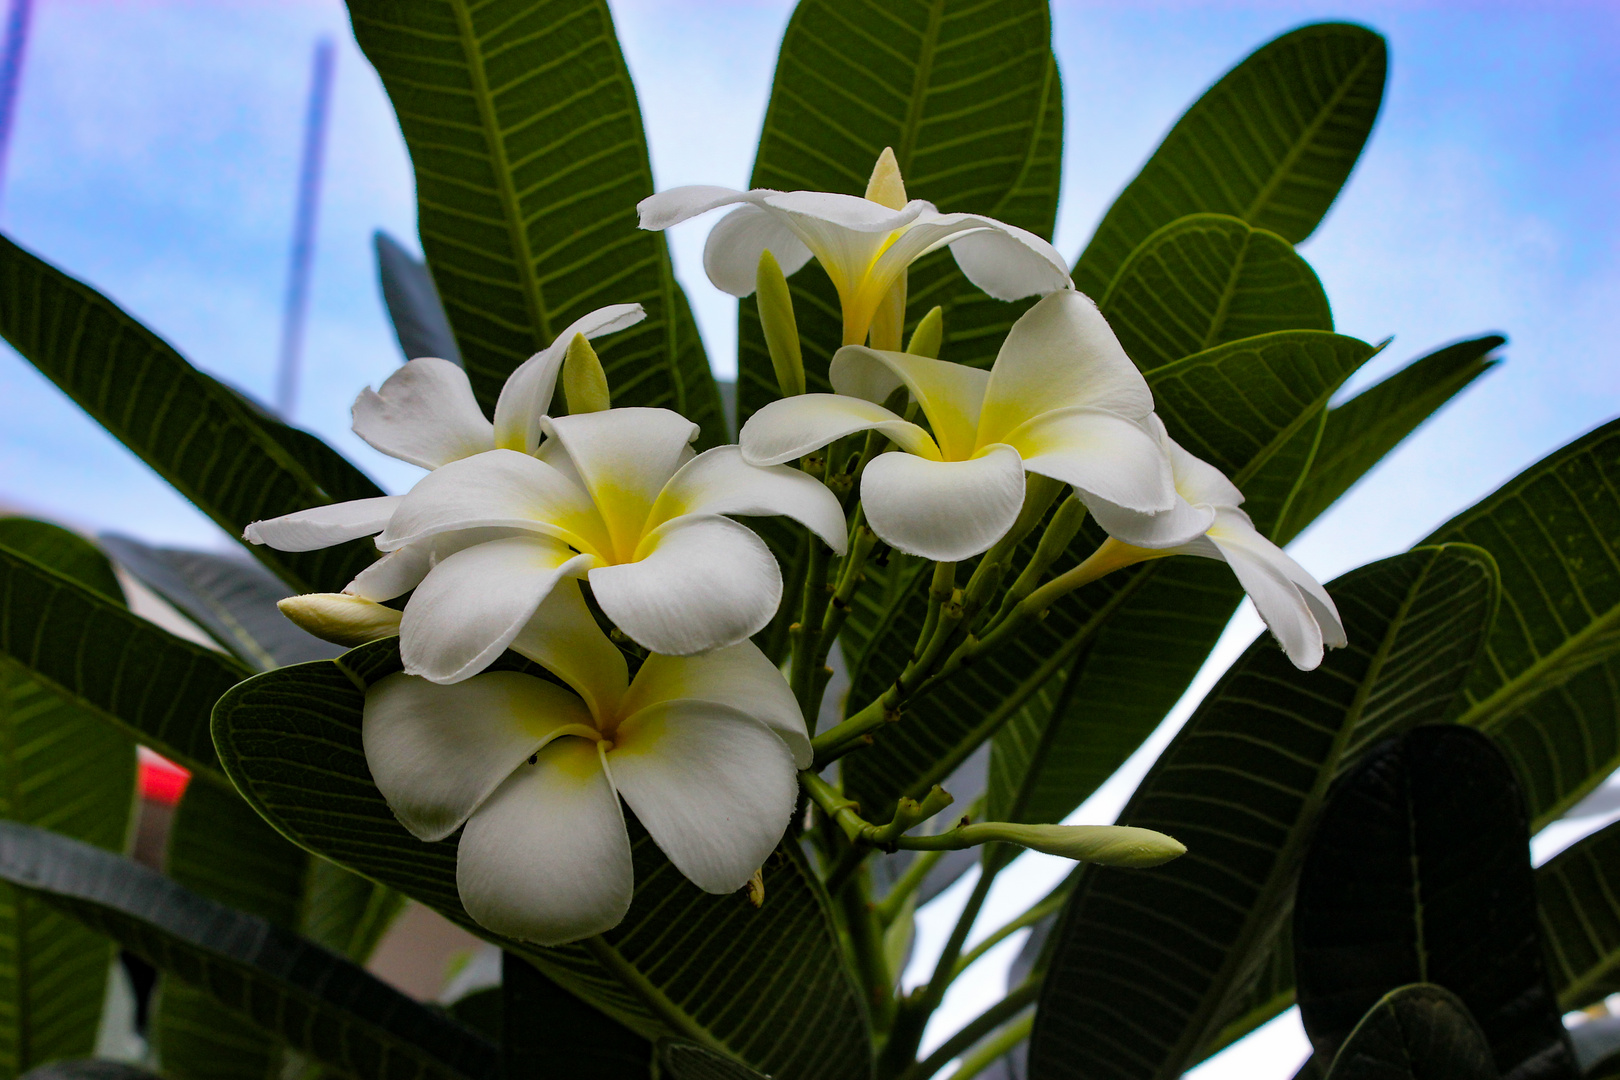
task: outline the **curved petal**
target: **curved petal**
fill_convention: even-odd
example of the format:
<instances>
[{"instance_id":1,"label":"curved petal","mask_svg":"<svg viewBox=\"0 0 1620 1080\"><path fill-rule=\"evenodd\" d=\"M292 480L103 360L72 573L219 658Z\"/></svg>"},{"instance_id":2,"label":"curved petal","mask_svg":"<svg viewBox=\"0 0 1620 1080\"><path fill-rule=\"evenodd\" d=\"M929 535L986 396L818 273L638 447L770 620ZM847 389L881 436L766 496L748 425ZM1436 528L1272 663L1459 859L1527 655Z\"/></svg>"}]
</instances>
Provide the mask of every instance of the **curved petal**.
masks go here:
<instances>
[{"instance_id":1,"label":"curved petal","mask_svg":"<svg viewBox=\"0 0 1620 1080\"><path fill-rule=\"evenodd\" d=\"M1293 560L1244 523L1227 519L1218 522L1208 536L1230 566L1268 628L1281 645L1293 664L1302 671L1318 667L1323 657L1325 636L1305 595L1291 580L1288 569L1297 567Z\"/></svg>"},{"instance_id":2,"label":"curved petal","mask_svg":"<svg viewBox=\"0 0 1620 1080\"><path fill-rule=\"evenodd\" d=\"M654 194L637 203L640 228L654 231L663 230L713 209L746 200L751 196L759 197L775 193L763 188L747 192L714 185L685 185Z\"/></svg>"},{"instance_id":3,"label":"curved petal","mask_svg":"<svg viewBox=\"0 0 1620 1080\"><path fill-rule=\"evenodd\" d=\"M778 609L782 588L780 571L768 548L750 529L724 517L689 515L665 524L646 538L639 561L594 568L588 575L593 595L605 614L623 632L650 651L670 655L689 655L736 643L763 629Z\"/></svg>"},{"instance_id":4,"label":"curved petal","mask_svg":"<svg viewBox=\"0 0 1620 1080\"><path fill-rule=\"evenodd\" d=\"M563 579L557 583L531 619L509 645L515 651L541 665L568 684L587 702L594 716L616 715L629 681L626 658L599 627L584 600L579 584Z\"/></svg>"},{"instance_id":5,"label":"curved petal","mask_svg":"<svg viewBox=\"0 0 1620 1080\"><path fill-rule=\"evenodd\" d=\"M753 642L745 641L689 658L651 654L642 666L623 701L623 710L628 715L657 703L687 699L727 705L765 724L789 747L796 768L808 768L813 756L805 721L785 677Z\"/></svg>"},{"instance_id":6,"label":"curved petal","mask_svg":"<svg viewBox=\"0 0 1620 1080\"><path fill-rule=\"evenodd\" d=\"M462 834L457 853L457 885L463 906L475 921L493 932L543 945L559 945L598 934L618 924L629 909L633 888L632 855L619 801L593 743L563 737L539 751L535 764L520 766L473 815Z\"/></svg>"},{"instance_id":7,"label":"curved petal","mask_svg":"<svg viewBox=\"0 0 1620 1080\"><path fill-rule=\"evenodd\" d=\"M721 290L739 298L749 296L755 289L759 260L765 250L771 251L784 275L792 275L810 259L812 253L779 215L755 205L744 205L733 210L717 223L706 240L703 257L705 270L712 283Z\"/></svg>"},{"instance_id":8,"label":"curved petal","mask_svg":"<svg viewBox=\"0 0 1620 1080\"><path fill-rule=\"evenodd\" d=\"M917 199L898 211L861 197L827 192L797 191L768 195L757 204L776 213L816 257L842 297L855 293L866 279L893 232L909 224L933 206Z\"/></svg>"},{"instance_id":9,"label":"curved petal","mask_svg":"<svg viewBox=\"0 0 1620 1080\"><path fill-rule=\"evenodd\" d=\"M712 448L687 463L671 478L657 498L646 524L649 531L675 518L690 514L768 516L787 516L811 529L840 556L847 546L847 524L837 498L823 484L803 472L787 466L754 466L744 461L740 447L733 445Z\"/></svg>"},{"instance_id":10,"label":"curved petal","mask_svg":"<svg viewBox=\"0 0 1620 1080\"><path fill-rule=\"evenodd\" d=\"M646 529L649 513L661 490L683 464L689 445L700 429L689 420L672 410L652 408L621 408L548 419L542 425L548 435L563 446L587 488L614 544L613 562L630 560Z\"/></svg>"},{"instance_id":11,"label":"curved petal","mask_svg":"<svg viewBox=\"0 0 1620 1080\"><path fill-rule=\"evenodd\" d=\"M1170 462L1156 436L1144 425L1117 414L1093 409L1079 408L1048 412L1009 433L1006 441L1020 453L1028 470L1071 484L1089 508L1097 500L1139 514L1161 514L1174 508L1178 501Z\"/></svg>"},{"instance_id":12,"label":"curved petal","mask_svg":"<svg viewBox=\"0 0 1620 1080\"><path fill-rule=\"evenodd\" d=\"M433 536L387 553L356 576L344 589L345 593L378 602L394 599L414 589L423 579L437 562L462 549L490 541L518 535L533 535L531 531L506 528L471 528Z\"/></svg>"},{"instance_id":13,"label":"curved petal","mask_svg":"<svg viewBox=\"0 0 1620 1080\"><path fill-rule=\"evenodd\" d=\"M1245 501L1244 495L1220 470L1191 454L1169 437L1160 418L1155 414L1148 416L1147 424L1158 434L1170 461L1177 491L1188 503L1235 509Z\"/></svg>"},{"instance_id":14,"label":"curved petal","mask_svg":"<svg viewBox=\"0 0 1620 1080\"><path fill-rule=\"evenodd\" d=\"M495 446L532 454L540 441L540 423L549 411L557 379L569 345L578 334L593 338L629 327L645 319L645 310L638 304L619 304L600 308L586 314L564 329L547 348L535 354L513 371L504 384L496 406L493 430Z\"/></svg>"},{"instance_id":15,"label":"curved petal","mask_svg":"<svg viewBox=\"0 0 1620 1080\"><path fill-rule=\"evenodd\" d=\"M1015 322L993 364L980 418L979 445L1003 441L1018 425L1054 409L1086 407L1111 411L1133 419L1143 419L1153 410L1153 397L1144 379L1126 354L1093 302L1082 294L1066 289L1045 297Z\"/></svg>"},{"instance_id":16,"label":"curved petal","mask_svg":"<svg viewBox=\"0 0 1620 1080\"><path fill-rule=\"evenodd\" d=\"M534 534L487 542L459 551L438 563L417 587L404 610L401 628L400 654L406 672L442 684L456 683L480 672L506 649L563 577L582 575L593 561L589 555L577 555L558 540Z\"/></svg>"},{"instance_id":17,"label":"curved petal","mask_svg":"<svg viewBox=\"0 0 1620 1080\"><path fill-rule=\"evenodd\" d=\"M385 529L404 496L382 496L316 507L275 518L251 523L245 528L243 536L249 543L266 545L278 550L295 552L315 550L378 533Z\"/></svg>"},{"instance_id":18,"label":"curved petal","mask_svg":"<svg viewBox=\"0 0 1620 1080\"><path fill-rule=\"evenodd\" d=\"M864 399L875 403L884 401L899 385L904 385L930 422L935 439L945 460L961 461L973 456L980 412L990 375L985 371L959 364L905 353L874 350L863 346L845 346L836 352L828 372L836 393Z\"/></svg>"},{"instance_id":19,"label":"curved petal","mask_svg":"<svg viewBox=\"0 0 1620 1080\"><path fill-rule=\"evenodd\" d=\"M1194 505L1178 498L1170 511L1153 514L1142 513L1122 508L1104 500L1082 496L1088 510L1102 528L1112 537L1134 547L1158 551L1169 548L1182 549L1203 539L1203 535L1216 518L1216 510L1205 504Z\"/></svg>"},{"instance_id":20,"label":"curved petal","mask_svg":"<svg viewBox=\"0 0 1620 1080\"><path fill-rule=\"evenodd\" d=\"M729 706L696 700L657 703L624 719L616 731L606 760L615 786L670 861L692 882L711 894L739 890L780 842L791 817L797 791L794 765L786 746L769 728Z\"/></svg>"},{"instance_id":21,"label":"curved petal","mask_svg":"<svg viewBox=\"0 0 1620 1080\"><path fill-rule=\"evenodd\" d=\"M515 769L548 742L571 729L595 731L584 703L565 689L544 680L514 672L492 672L453 686L441 686L401 673L379 680L366 693L362 724L362 744L373 779L399 821L420 840L437 841L455 832Z\"/></svg>"},{"instance_id":22,"label":"curved petal","mask_svg":"<svg viewBox=\"0 0 1620 1080\"><path fill-rule=\"evenodd\" d=\"M983 227L952 239L949 245L960 269L972 284L994 298L1007 301L1038 294L1073 289L1067 262L1051 244L1033 233L993 219L975 218Z\"/></svg>"},{"instance_id":23,"label":"curved petal","mask_svg":"<svg viewBox=\"0 0 1620 1080\"><path fill-rule=\"evenodd\" d=\"M411 360L384 381L378 391L363 390L352 407L352 430L372 447L395 458L430 469L494 448L494 429L480 409L463 368L439 358L426 357Z\"/></svg>"},{"instance_id":24,"label":"curved petal","mask_svg":"<svg viewBox=\"0 0 1620 1080\"><path fill-rule=\"evenodd\" d=\"M496 450L449 464L427 475L404 497L377 541L378 548L387 552L442 533L471 528L501 527L546 533L583 550L602 553L611 547L608 534L588 494L555 468L532 457L509 450Z\"/></svg>"},{"instance_id":25,"label":"curved petal","mask_svg":"<svg viewBox=\"0 0 1620 1080\"><path fill-rule=\"evenodd\" d=\"M1209 539L1230 559L1230 551L1240 548L1265 561L1290 581L1300 593L1321 631L1324 644L1329 647L1344 647L1347 640L1342 620L1331 597L1316 579L1285 552L1259 533L1246 514L1233 508L1221 508L1217 513L1215 524L1208 532Z\"/></svg>"},{"instance_id":26,"label":"curved petal","mask_svg":"<svg viewBox=\"0 0 1620 1080\"><path fill-rule=\"evenodd\" d=\"M865 430L878 430L907 451L932 460L940 460L940 451L927 432L879 405L863 399L836 394L805 394L773 401L754 413L738 433L743 459L752 465L771 466L793 461L844 436Z\"/></svg>"},{"instance_id":27,"label":"curved petal","mask_svg":"<svg viewBox=\"0 0 1620 1080\"><path fill-rule=\"evenodd\" d=\"M994 446L980 456L964 462L932 462L903 452L882 454L866 467L862 480L862 503L869 523L877 536L900 551L938 561L957 562L983 552L1000 539L1015 522L1024 501L1024 468L1015 449Z\"/></svg>"}]
</instances>

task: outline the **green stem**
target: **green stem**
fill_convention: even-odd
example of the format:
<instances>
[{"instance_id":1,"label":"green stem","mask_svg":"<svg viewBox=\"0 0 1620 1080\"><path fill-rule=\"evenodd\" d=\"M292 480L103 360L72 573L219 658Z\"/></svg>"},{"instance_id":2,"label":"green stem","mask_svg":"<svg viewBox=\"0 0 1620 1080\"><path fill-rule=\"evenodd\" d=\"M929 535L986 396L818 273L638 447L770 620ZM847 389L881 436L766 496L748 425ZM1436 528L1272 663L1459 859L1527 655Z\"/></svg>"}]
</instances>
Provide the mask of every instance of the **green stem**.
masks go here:
<instances>
[{"instance_id":1,"label":"green stem","mask_svg":"<svg viewBox=\"0 0 1620 1080\"><path fill-rule=\"evenodd\" d=\"M1039 993L1040 982L1037 978L1026 981L957 1032L926 1058L898 1073L894 1080L926 1080L938 1072L950 1062L1035 1000Z\"/></svg>"},{"instance_id":2,"label":"green stem","mask_svg":"<svg viewBox=\"0 0 1620 1080\"><path fill-rule=\"evenodd\" d=\"M959 959L950 977L952 982L986 953L1008 937L1019 930L1033 925L1048 915L1060 910L1068 895L1068 880L1064 881L1044 899L993 932L974 946Z\"/></svg>"},{"instance_id":3,"label":"green stem","mask_svg":"<svg viewBox=\"0 0 1620 1080\"><path fill-rule=\"evenodd\" d=\"M970 1080L1027 1039L1032 1031L1034 1016L1032 1012L1014 1020L962 1058L957 1070L951 1074L951 1080Z\"/></svg>"},{"instance_id":4,"label":"green stem","mask_svg":"<svg viewBox=\"0 0 1620 1080\"><path fill-rule=\"evenodd\" d=\"M836 894L846 925L856 969L864 989L873 1023L879 1031L886 1030L892 1020L894 1005L893 976L889 969L883 946L883 930L874 907L869 898L869 886L864 873L857 873Z\"/></svg>"},{"instance_id":5,"label":"green stem","mask_svg":"<svg viewBox=\"0 0 1620 1080\"><path fill-rule=\"evenodd\" d=\"M886 926L892 923L900 914L908 897L919 889L931 870L945 856L943 849L919 853L883 900L877 906L878 919Z\"/></svg>"}]
</instances>

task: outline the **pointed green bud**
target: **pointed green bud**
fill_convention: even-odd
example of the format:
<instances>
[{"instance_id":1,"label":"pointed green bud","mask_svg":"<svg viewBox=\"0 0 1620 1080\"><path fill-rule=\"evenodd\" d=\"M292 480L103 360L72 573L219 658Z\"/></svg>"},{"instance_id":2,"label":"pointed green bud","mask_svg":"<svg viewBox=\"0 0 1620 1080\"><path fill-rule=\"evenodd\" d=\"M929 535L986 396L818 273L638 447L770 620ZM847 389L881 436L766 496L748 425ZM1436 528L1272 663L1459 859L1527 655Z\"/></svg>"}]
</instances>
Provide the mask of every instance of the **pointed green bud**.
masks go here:
<instances>
[{"instance_id":1,"label":"pointed green bud","mask_svg":"<svg viewBox=\"0 0 1620 1080\"><path fill-rule=\"evenodd\" d=\"M802 395L807 391L800 342L791 296L783 272L771 252L767 250L761 254L757 270L755 296L763 332L781 395L787 397Z\"/></svg>"},{"instance_id":2,"label":"pointed green bud","mask_svg":"<svg viewBox=\"0 0 1620 1080\"><path fill-rule=\"evenodd\" d=\"M962 826L959 832L973 831L980 842L1003 841L1064 858L1119 867L1142 868L1160 865L1185 854L1186 847L1175 839L1156 831L1134 827L1105 826L1028 825L998 822Z\"/></svg>"},{"instance_id":3,"label":"pointed green bud","mask_svg":"<svg viewBox=\"0 0 1620 1080\"><path fill-rule=\"evenodd\" d=\"M943 330L943 315L941 306L935 306L923 317L914 330L909 343L905 351L910 354L937 359L942 344Z\"/></svg>"},{"instance_id":4,"label":"pointed green bud","mask_svg":"<svg viewBox=\"0 0 1620 1080\"><path fill-rule=\"evenodd\" d=\"M569 413L576 414L607 410L611 408L610 392L605 372L594 349L583 334L577 334L569 344L562 369L563 390Z\"/></svg>"}]
</instances>

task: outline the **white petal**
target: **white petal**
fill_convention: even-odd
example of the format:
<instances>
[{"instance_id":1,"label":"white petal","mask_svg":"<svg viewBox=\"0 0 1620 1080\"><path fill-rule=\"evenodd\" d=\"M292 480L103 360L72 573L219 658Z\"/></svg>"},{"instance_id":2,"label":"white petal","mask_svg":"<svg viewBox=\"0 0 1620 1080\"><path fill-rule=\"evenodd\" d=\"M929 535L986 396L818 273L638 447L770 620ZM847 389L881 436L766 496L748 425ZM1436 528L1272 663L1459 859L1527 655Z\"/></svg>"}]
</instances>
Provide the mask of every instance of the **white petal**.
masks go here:
<instances>
[{"instance_id":1,"label":"white petal","mask_svg":"<svg viewBox=\"0 0 1620 1080\"><path fill-rule=\"evenodd\" d=\"M438 563L417 587L405 608L401 628L400 652L405 671L446 685L480 673L505 650L562 578L583 574L591 563L591 556L574 554L566 545L547 537L533 534L488 542L461 550Z\"/></svg>"},{"instance_id":2,"label":"white petal","mask_svg":"<svg viewBox=\"0 0 1620 1080\"><path fill-rule=\"evenodd\" d=\"M970 282L993 298L1009 301L1037 294L1073 289L1066 260L1047 241L1021 228L987 218L977 218L986 228L952 239L950 246L958 265Z\"/></svg>"},{"instance_id":3,"label":"white petal","mask_svg":"<svg viewBox=\"0 0 1620 1080\"><path fill-rule=\"evenodd\" d=\"M778 609L782 588L780 571L768 548L750 529L724 517L689 515L666 524L648 536L640 561L595 568L588 575L593 595L605 614L623 632L650 651L670 655L689 655L736 643L763 629Z\"/></svg>"},{"instance_id":4,"label":"white petal","mask_svg":"<svg viewBox=\"0 0 1620 1080\"><path fill-rule=\"evenodd\" d=\"M1290 570L1305 574L1288 556L1253 529L1241 511L1224 511L1210 532L1209 538L1230 566L1265 623L1297 668L1310 671L1319 665L1323 656L1325 636L1303 592L1292 582Z\"/></svg>"},{"instance_id":5,"label":"white petal","mask_svg":"<svg viewBox=\"0 0 1620 1080\"><path fill-rule=\"evenodd\" d=\"M1123 508L1101 499L1085 499L1089 511L1103 529L1112 537L1135 547L1157 550L1172 548L1180 549L1203 539L1203 534L1215 520L1216 510L1206 504L1192 505L1178 498L1170 511L1153 514L1141 513Z\"/></svg>"},{"instance_id":6,"label":"white petal","mask_svg":"<svg viewBox=\"0 0 1620 1080\"><path fill-rule=\"evenodd\" d=\"M1155 413L1147 418L1148 427L1158 434L1170 461L1177 491L1189 503L1219 507L1236 508L1244 502L1244 495L1220 470L1191 454L1169 437L1161 419Z\"/></svg>"},{"instance_id":7,"label":"white petal","mask_svg":"<svg viewBox=\"0 0 1620 1080\"><path fill-rule=\"evenodd\" d=\"M623 655L600 628L585 602L579 584L570 580L559 581L534 615L509 646L515 651L535 661L570 685L588 703L596 716L616 715L628 683L627 665Z\"/></svg>"},{"instance_id":8,"label":"white petal","mask_svg":"<svg viewBox=\"0 0 1620 1080\"><path fill-rule=\"evenodd\" d=\"M535 765L521 765L469 820L458 845L457 882L462 904L476 922L494 932L543 945L559 945L597 934L616 926L628 911L633 894L633 869L630 846L617 796L591 742L563 737L540 751Z\"/></svg>"},{"instance_id":9,"label":"white petal","mask_svg":"<svg viewBox=\"0 0 1620 1080\"><path fill-rule=\"evenodd\" d=\"M497 402L493 432L495 445L524 453L533 453L540 441L540 421L549 413L557 379L569 345L579 333L591 339L629 327L645 319L645 312L640 304L620 304L597 309L583 316L563 330L547 348L531 356L508 377Z\"/></svg>"},{"instance_id":10,"label":"white petal","mask_svg":"<svg viewBox=\"0 0 1620 1080\"><path fill-rule=\"evenodd\" d=\"M1021 454L1027 469L1072 485L1089 506L1098 500L1138 514L1161 514L1174 508L1178 502L1169 460L1154 433L1142 424L1111 412L1081 408L1048 412L1008 434L1007 442Z\"/></svg>"},{"instance_id":11,"label":"white petal","mask_svg":"<svg viewBox=\"0 0 1620 1080\"><path fill-rule=\"evenodd\" d=\"M527 455L508 450L497 450L449 464L425 476L403 499L377 541L378 548L389 552L425 538L460 529L496 527L531 530L555 536L582 550L598 551L609 546L606 530L587 493L553 467Z\"/></svg>"},{"instance_id":12,"label":"white petal","mask_svg":"<svg viewBox=\"0 0 1620 1080\"><path fill-rule=\"evenodd\" d=\"M383 496L320 506L271 519L249 524L244 531L244 538L251 543L267 545L281 551L310 551L375 534L383 530L402 501L403 496Z\"/></svg>"},{"instance_id":13,"label":"white petal","mask_svg":"<svg viewBox=\"0 0 1620 1080\"><path fill-rule=\"evenodd\" d=\"M582 701L562 687L535 677L512 672L492 672L453 686L441 686L404 674L390 675L368 689L363 710L362 741L369 769L378 788L401 823L421 840L435 841L451 834L527 758L568 727L592 730L592 720Z\"/></svg>"},{"instance_id":14,"label":"white petal","mask_svg":"<svg viewBox=\"0 0 1620 1080\"><path fill-rule=\"evenodd\" d=\"M1316 579L1290 556L1256 530L1247 514L1234 508L1220 508L1214 525L1209 531L1209 538L1230 558L1230 551L1241 547L1277 570L1299 590L1321 631L1324 642L1328 647L1343 647L1347 642L1341 618L1331 597Z\"/></svg>"},{"instance_id":15,"label":"white petal","mask_svg":"<svg viewBox=\"0 0 1620 1080\"><path fill-rule=\"evenodd\" d=\"M371 446L385 454L429 469L494 448L494 428L480 409L464 369L448 361L432 357L413 359L388 378L377 391L363 390L352 407L352 430Z\"/></svg>"},{"instance_id":16,"label":"white petal","mask_svg":"<svg viewBox=\"0 0 1620 1080\"><path fill-rule=\"evenodd\" d=\"M883 407L862 399L836 394L806 394L773 401L759 410L745 423L739 435L742 457L752 465L771 466L793 461L844 436L866 430L877 430L908 451L938 461L941 452L927 432Z\"/></svg>"},{"instance_id":17,"label":"white petal","mask_svg":"<svg viewBox=\"0 0 1620 1080\"><path fill-rule=\"evenodd\" d=\"M810 259L811 252L779 215L753 204L736 208L720 220L710 232L704 247L704 268L711 282L718 288L734 296L743 297L750 295L755 288L760 257L765 250L771 251L784 275L792 275Z\"/></svg>"},{"instance_id":18,"label":"white petal","mask_svg":"<svg viewBox=\"0 0 1620 1080\"><path fill-rule=\"evenodd\" d=\"M893 232L905 226L933 207L918 199L897 211L860 197L834 193L799 191L768 195L757 204L776 213L816 257L841 295L848 299L862 285Z\"/></svg>"},{"instance_id":19,"label":"white petal","mask_svg":"<svg viewBox=\"0 0 1620 1080\"><path fill-rule=\"evenodd\" d=\"M837 393L880 403L903 384L928 418L935 439L945 460L962 461L973 455L981 407L990 373L960 364L910 354L875 350L862 346L845 346L837 351L829 367L830 380Z\"/></svg>"},{"instance_id":20,"label":"white petal","mask_svg":"<svg viewBox=\"0 0 1620 1080\"><path fill-rule=\"evenodd\" d=\"M727 893L741 888L781 841L791 816L797 792L794 764L784 743L768 728L731 707L697 700L658 703L625 719L618 728L606 760L619 793L671 861L692 882L710 893Z\"/></svg>"},{"instance_id":21,"label":"white petal","mask_svg":"<svg viewBox=\"0 0 1620 1080\"><path fill-rule=\"evenodd\" d=\"M1153 409L1150 389L1091 300L1071 289L1048 295L1017 320L998 353L985 395L979 430L980 446L1003 440L1017 426L1045 412L1061 408L1090 407L1118 413L1132 419L1144 419Z\"/></svg>"},{"instance_id":22,"label":"white petal","mask_svg":"<svg viewBox=\"0 0 1620 1080\"><path fill-rule=\"evenodd\" d=\"M774 731L791 750L796 768L807 768L813 759L805 721L785 677L750 640L688 658L652 654L644 662L623 702L624 712L632 713L658 702L688 699L725 704L756 719Z\"/></svg>"},{"instance_id":23,"label":"white petal","mask_svg":"<svg viewBox=\"0 0 1620 1080\"><path fill-rule=\"evenodd\" d=\"M544 424L545 432L563 446L586 485L615 545L615 562L629 560L647 528L648 515L661 490L686 460L690 442L699 432L698 426L672 410L651 408L622 408L549 419Z\"/></svg>"},{"instance_id":24,"label":"white petal","mask_svg":"<svg viewBox=\"0 0 1620 1080\"><path fill-rule=\"evenodd\" d=\"M899 452L884 453L866 467L862 480L862 503L873 532L897 550L933 560L956 562L985 551L1004 535L1016 520L1024 499L1024 470L1017 451L1001 445L972 460L960 462L935 462Z\"/></svg>"},{"instance_id":25,"label":"white petal","mask_svg":"<svg viewBox=\"0 0 1620 1080\"><path fill-rule=\"evenodd\" d=\"M655 231L665 229L713 209L745 200L752 196L761 196L772 193L765 189L748 192L712 185L685 185L657 193L642 200L637 205L640 228Z\"/></svg>"},{"instance_id":26,"label":"white petal","mask_svg":"<svg viewBox=\"0 0 1620 1080\"><path fill-rule=\"evenodd\" d=\"M787 516L811 529L841 556L847 545L847 524L837 498L823 484L803 472L787 466L753 466L744 461L739 446L731 445L710 449L684 465L668 483L658 497L648 521L649 530L686 514L766 516Z\"/></svg>"},{"instance_id":27,"label":"white petal","mask_svg":"<svg viewBox=\"0 0 1620 1080\"><path fill-rule=\"evenodd\" d=\"M344 589L345 593L378 602L394 599L414 589L425 577L435 563L464 548L511 536L529 534L527 530L500 528L471 528L437 535L389 552L357 575Z\"/></svg>"}]
</instances>

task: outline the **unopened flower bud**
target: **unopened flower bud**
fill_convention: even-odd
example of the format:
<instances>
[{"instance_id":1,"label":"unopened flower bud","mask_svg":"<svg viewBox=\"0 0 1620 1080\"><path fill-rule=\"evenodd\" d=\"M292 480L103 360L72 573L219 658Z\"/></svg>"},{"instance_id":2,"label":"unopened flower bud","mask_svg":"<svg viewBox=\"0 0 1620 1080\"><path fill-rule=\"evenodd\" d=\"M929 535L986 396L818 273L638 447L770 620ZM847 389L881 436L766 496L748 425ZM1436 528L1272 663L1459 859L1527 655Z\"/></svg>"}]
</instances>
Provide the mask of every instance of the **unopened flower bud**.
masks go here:
<instances>
[{"instance_id":1,"label":"unopened flower bud","mask_svg":"<svg viewBox=\"0 0 1620 1080\"><path fill-rule=\"evenodd\" d=\"M583 334L576 334L567 349L562 370L563 389L570 415L611 409L610 392L605 372L595 351Z\"/></svg>"},{"instance_id":2,"label":"unopened flower bud","mask_svg":"<svg viewBox=\"0 0 1620 1080\"><path fill-rule=\"evenodd\" d=\"M905 351L910 354L937 359L942 345L943 329L943 315L942 308L936 305L919 322L914 330Z\"/></svg>"},{"instance_id":3,"label":"unopened flower bud","mask_svg":"<svg viewBox=\"0 0 1620 1080\"><path fill-rule=\"evenodd\" d=\"M791 295L780 265L770 251L761 253L757 268L755 293L762 329L781 395L787 397L802 395L807 391L800 342Z\"/></svg>"},{"instance_id":4,"label":"unopened flower bud","mask_svg":"<svg viewBox=\"0 0 1620 1080\"><path fill-rule=\"evenodd\" d=\"M347 647L352 647L399 634L401 611L360 597L339 593L316 593L293 596L280 600L277 606L288 619L315 637Z\"/></svg>"},{"instance_id":5,"label":"unopened flower bud","mask_svg":"<svg viewBox=\"0 0 1620 1080\"><path fill-rule=\"evenodd\" d=\"M1156 831L1134 827L1110 826L1026 825L1000 822L963 826L962 832L973 831L981 842L999 841L1013 843L1059 857L1119 867L1142 868L1160 865L1185 854L1186 847L1175 839Z\"/></svg>"},{"instance_id":6,"label":"unopened flower bud","mask_svg":"<svg viewBox=\"0 0 1620 1080\"><path fill-rule=\"evenodd\" d=\"M865 194L865 198L893 210L904 209L908 200L902 176L893 148L885 147L875 163Z\"/></svg>"}]
</instances>

